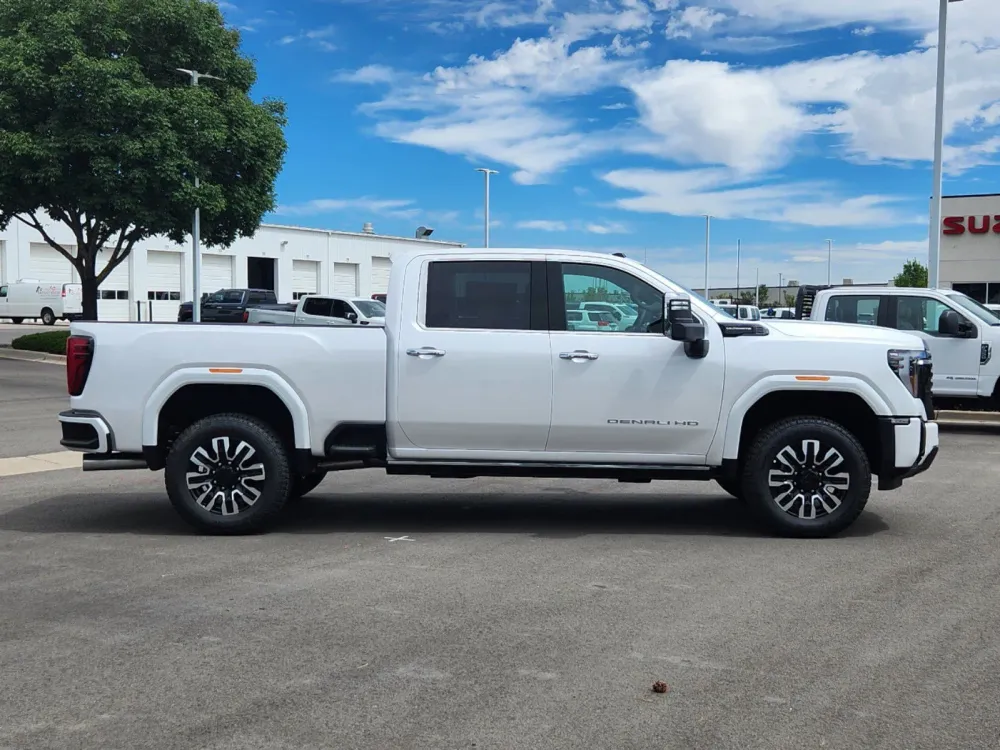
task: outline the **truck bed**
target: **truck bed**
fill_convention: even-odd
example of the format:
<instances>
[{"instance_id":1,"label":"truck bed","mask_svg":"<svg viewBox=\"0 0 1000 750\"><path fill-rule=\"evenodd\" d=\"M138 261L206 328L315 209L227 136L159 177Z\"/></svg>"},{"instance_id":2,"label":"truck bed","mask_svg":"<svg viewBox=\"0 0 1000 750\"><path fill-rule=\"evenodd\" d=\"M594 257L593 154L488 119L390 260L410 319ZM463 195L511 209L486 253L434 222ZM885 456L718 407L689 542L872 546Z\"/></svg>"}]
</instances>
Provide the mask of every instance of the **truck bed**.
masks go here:
<instances>
[{"instance_id":1,"label":"truck bed","mask_svg":"<svg viewBox=\"0 0 1000 750\"><path fill-rule=\"evenodd\" d=\"M120 451L141 451L146 418L135 411L138 404L155 405L160 395L168 394L184 383L187 373L197 373L203 383L208 372L221 384L252 381L254 376L246 371L260 371L260 380L276 378L286 384L291 397L301 399L309 418L309 433L313 446L322 446L331 429L339 422L385 423L386 415L386 383L387 341L384 328L352 326L336 327L286 327L217 325L207 324L74 322L71 334L88 336L94 339L94 357L83 395L70 399L73 410L99 409L114 431L115 448ZM225 370L241 370L239 377Z\"/></svg>"}]
</instances>

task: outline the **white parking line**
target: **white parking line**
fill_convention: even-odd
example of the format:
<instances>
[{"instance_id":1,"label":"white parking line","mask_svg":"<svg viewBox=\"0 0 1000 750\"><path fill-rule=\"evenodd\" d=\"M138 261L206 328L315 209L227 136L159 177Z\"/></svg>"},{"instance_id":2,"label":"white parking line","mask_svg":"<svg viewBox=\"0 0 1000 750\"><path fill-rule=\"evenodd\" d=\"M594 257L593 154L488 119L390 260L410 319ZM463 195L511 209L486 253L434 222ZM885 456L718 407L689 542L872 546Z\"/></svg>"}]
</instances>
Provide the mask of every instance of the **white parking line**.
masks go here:
<instances>
[{"instance_id":1,"label":"white parking line","mask_svg":"<svg viewBox=\"0 0 1000 750\"><path fill-rule=\"evenodd\" d=\"M48 471L81 468L83 453L68 451L59 452L20 457L0 458L0 477L14 476Z\"/></svg>"}]
</instances>

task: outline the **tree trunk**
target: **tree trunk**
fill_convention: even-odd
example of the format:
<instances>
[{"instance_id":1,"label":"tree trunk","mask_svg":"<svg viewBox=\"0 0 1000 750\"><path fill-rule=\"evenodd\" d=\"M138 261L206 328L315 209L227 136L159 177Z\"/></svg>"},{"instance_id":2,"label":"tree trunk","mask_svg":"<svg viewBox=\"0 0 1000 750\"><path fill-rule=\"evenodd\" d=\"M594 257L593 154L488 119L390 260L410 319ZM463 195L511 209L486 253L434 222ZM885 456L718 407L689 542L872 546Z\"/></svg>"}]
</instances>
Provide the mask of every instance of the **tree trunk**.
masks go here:
<instances>
[{"instance_id":1,"label":"tree trunk","mask_svg":"<svg viewBox=\"0 0 1000 750\"><path fill-rule=\"evenodd\" d=\"M89 321L97 321L98 317L98 287L95 276L92 274L85 273L81 274L82 296L82 319Z\"/></svg>"}]
</instances>

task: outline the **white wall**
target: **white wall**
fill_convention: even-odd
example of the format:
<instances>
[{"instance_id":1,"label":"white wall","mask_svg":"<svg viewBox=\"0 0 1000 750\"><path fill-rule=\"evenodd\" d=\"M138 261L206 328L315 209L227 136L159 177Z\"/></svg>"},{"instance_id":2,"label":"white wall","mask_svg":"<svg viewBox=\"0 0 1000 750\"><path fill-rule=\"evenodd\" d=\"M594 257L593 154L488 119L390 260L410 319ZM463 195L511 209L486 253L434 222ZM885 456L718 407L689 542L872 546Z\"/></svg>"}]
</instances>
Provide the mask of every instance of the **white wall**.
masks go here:
<instances>
[{"instance_id":1,"label":"white wall","mask_svg":"<svg viewBox=\"0 0 1000 750\"><path fill-rule=\"evenodd\" d=\"M941 248L940 281L942 286L949 287L954 283L971 282L1000 282L1000 230L1000 204L1000 195L985 196L947 197L943 198ZM950 217L962 217L965 230L963 234L944 234L945 228L944 220ZM981 227L984 217L989 217L989 231L984 234L975 234L968 231L969 217L976 217L977 227Z\"/></svg>"},{"instance_id":2,"label":"white wall","mask_svg":"<svg viewBox=\"0 0 1000 750\"><path fill-rule=\"evenodd\" d=\"M228 249L203 248L203 254L222 254L234 257L234 286L239 287L247 285L247 257L276 258L276 277L277 295L280 301L292 301L292 261L297 259L319 261L321 293L330 293L335 263L358 264L358 292L360 296L370 296L371 260L373 256L389 257L397 251L413 248L415 244L454 247L462 244L345 232L320 230L264 224L253 238L240 238ZM192 296L192 266L190 245L179 246L164 238L153 238L135 246L129 271L131 320L136 318L135 300L147 301L146 252L151 249L182 252L181 299L190 301ZM40 234L14 220L0 235L0 282L10 282L27 275L31 242L45 242ZM57 223L51 223L45 230L58 242L73 246L76 241L69 228Z\"/></svg>"}]
</instances>

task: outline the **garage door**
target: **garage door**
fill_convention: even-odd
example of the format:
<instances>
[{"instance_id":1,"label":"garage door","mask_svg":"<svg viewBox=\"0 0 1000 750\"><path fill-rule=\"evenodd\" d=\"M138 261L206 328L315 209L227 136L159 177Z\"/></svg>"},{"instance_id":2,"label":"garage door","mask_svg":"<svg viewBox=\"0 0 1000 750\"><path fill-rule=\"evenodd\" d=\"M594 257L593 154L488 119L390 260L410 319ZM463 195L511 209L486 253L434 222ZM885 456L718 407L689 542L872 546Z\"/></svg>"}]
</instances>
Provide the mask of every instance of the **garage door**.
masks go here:
<instances>
[{"instance_id":1,"label":"garage door","mask_svg":"<svg viewBox=\"0 0 1000 750\"><path fill-rule=\"evenodd\" d=\"M201 255L201 280L202 293L211 293L220 289L233 288L233 264L231 256L213 255Z\"/></svg>"},{"instance_id":2,"label":"garage door","mask_svg":"<svg viewBox=\"0 0 1000 750\"><path fill-rule=\"evenodd\" d=\"M147 311L144 319L163 322L176 321L180 297L182 273L181 252L149 251L147 255Z\"/></svg>"},{"instance_id":3,"label":"garage door","mask_svg":"<svg viewBox=\"0 0 1000 750\"><path fill-rule=\"evenodd\" d=\"M357 264L343 263L334 263L333 294L353 297L358 294L357 284L358 274L358 268Z\"/></svg>"},{"instance_id":4,"label":"garage door","mask_svg":"<svg viewBox=\"0 0 1000 750\"><path fill-rule=\"evenodd\" d=\"M320 292L319 262L306 260L293 260L292 289L293 300L308 294L316 294Z\"/></svg>"},{"instance_id":5,"label":"garage door","mask_svg":"<svg viewBox=\"0 0 1000 750\"><path fill-rule=\"evenodd\" d=\"M371 284L370 294L384 294L388 292L390 270L391 268L391 259L382 257L372 257Z\"/></svg>"},{"instance_id":6,"label":"garage door","mask_svg":"<svg viewBox=\"0 0 1000 750\"><path fill-rule=\"evenodd\" d=\"M98 321L128 321L130 317L130 273L131 255L115 267L108 277L100 284L98 295ZM113 248L107 248L98 255L97 269L98 274L102 273L113 252Z\"/></svg>"},{"instance_id":7,"label":"garage door","mask_svg":"<svg viewBox=\"0 0 1000 750\"><path fill-rule=\"evenodd\" d=\"M28 273L21 277L51 283L73 283L79 280L74 268L70 262L56 250L45 244L32 243L30 249ZM75 252L75 247L66 247L71 252Z\"/></svg>"}]
</instances>

